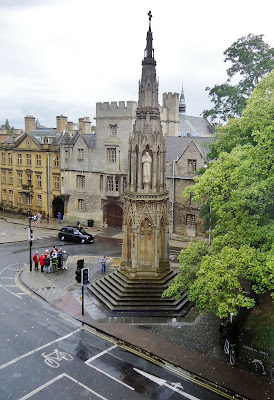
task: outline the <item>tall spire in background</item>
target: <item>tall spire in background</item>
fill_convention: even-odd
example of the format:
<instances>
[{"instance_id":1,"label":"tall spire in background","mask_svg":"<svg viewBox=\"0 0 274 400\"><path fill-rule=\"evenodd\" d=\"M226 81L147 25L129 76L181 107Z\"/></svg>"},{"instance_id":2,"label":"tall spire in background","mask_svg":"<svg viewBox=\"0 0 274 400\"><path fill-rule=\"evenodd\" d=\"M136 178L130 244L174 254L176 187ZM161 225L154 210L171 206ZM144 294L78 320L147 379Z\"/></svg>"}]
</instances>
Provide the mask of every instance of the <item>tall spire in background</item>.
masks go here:
<instances>
[{"instance_id":1,"label":"tall spire in background","mask_svg":"<svg viewBox=\"0 0 274 400\"><path fill-rule=\"evenodd\" d=\"M183 83L182 86L182 88L180 97L179 108L179 114L182 114L186 112L186 105L184 93L183 87Z\"/></svg>"}]
</instances>

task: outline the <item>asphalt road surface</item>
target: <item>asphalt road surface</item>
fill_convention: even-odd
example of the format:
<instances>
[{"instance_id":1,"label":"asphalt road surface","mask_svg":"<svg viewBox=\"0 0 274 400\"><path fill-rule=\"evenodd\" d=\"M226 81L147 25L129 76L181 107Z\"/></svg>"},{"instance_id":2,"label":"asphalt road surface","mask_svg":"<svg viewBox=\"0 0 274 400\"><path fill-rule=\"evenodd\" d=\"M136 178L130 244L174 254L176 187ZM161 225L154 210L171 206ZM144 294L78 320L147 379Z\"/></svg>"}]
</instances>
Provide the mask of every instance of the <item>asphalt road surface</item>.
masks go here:
<instances>
[{"instance_id":1,"label":"asphalt road surface","mask_svg":"<svg viewBox=\"0 0 274 400\"><path fill-rule=\"evenodd\" d=\"M37 400L50 399L54 400L87 399L153 399L160 400L187 399L194 400L232 398L223 394L224 392L208 383L198 379L179 369L150 358L146 354L130 348L81 324L57 310L49 304L29 293L17 283L17 272L28 260L28 241L19 243L0 244L0 338L1 342L0 359L0 399L24 400L28 399ZM69 253L82 255L101 254L107 245L112 256L120 255L121 249L117 241L99 239L92 245L70 244ZM43 250L57 244L55 236L34 241L33 250Z\"/></svg>"}]
</instances>

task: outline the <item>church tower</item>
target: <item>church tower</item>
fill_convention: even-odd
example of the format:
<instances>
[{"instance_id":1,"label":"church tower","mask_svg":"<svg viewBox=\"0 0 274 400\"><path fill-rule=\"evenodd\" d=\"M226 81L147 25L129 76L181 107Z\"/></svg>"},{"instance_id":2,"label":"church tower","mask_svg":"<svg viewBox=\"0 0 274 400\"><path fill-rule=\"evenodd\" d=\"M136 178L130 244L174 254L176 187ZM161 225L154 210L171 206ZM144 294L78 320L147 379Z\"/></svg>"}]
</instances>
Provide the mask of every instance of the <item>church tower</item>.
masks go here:
<instances>
[{"instance_id":1,"label":"church tower","mask_svg":"<svg viewBox=\"0 0 274 400\"><path fill-rule=\"evenodd\" d=\"M166 161L166 147L161 124L158 97L158 81L156 75L156 62L154 58L153 39L151 28L151 12L149 12L149 28L147 33L145 54L142 63L142 75L139 84L139 97L134 128L129 140L128 177L128 191L124 198L123 239L122 261L120 271L129 277L143 279L157 278L163 276L170 270L169 261L169 244L168 194L166 187L165 165Z\"/></svg>"}]
</instances>

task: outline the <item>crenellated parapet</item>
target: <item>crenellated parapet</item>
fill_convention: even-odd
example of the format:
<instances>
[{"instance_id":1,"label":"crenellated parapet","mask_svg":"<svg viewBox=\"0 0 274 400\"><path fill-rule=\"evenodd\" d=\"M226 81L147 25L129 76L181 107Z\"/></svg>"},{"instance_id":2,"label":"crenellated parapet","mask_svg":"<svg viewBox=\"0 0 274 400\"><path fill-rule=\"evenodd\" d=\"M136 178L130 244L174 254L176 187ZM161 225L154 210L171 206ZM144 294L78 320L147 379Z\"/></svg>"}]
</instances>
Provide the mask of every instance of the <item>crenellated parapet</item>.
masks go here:
<instances>
[{"instance_id":1,"label":"crenellated parapet","mask_svg":"<svg viewBox=\"0 0 274 400\"><path fill-rule=\"evenodd\" d=\"M96 105L96 119L101 118L117 118L130 117L135 116L136 112L137 104L137 102L133 101L126 101L128 102L122 101L117 102L113 101L115 102L97 102Z\"/></svg>"}]
</instances>

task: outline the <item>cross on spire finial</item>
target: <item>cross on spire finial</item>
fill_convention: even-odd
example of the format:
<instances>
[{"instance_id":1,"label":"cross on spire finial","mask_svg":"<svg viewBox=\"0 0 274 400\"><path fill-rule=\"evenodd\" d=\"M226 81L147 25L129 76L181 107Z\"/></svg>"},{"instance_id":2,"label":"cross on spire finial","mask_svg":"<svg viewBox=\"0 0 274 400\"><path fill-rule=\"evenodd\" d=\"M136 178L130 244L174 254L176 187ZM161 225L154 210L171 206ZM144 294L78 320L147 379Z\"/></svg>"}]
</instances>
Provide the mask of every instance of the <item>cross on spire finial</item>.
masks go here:
<instances>
[{"instance_id":1,"label":"cross on spire finial","mask_svg":"<svg viewBox=\"0 0 274 400\"><path fill-rule=\"evenodd\" d=\"M151 27L151 24L152 14L150 10L148 14L149 18L149 27Z\"/></svg>"}]
</instances>

